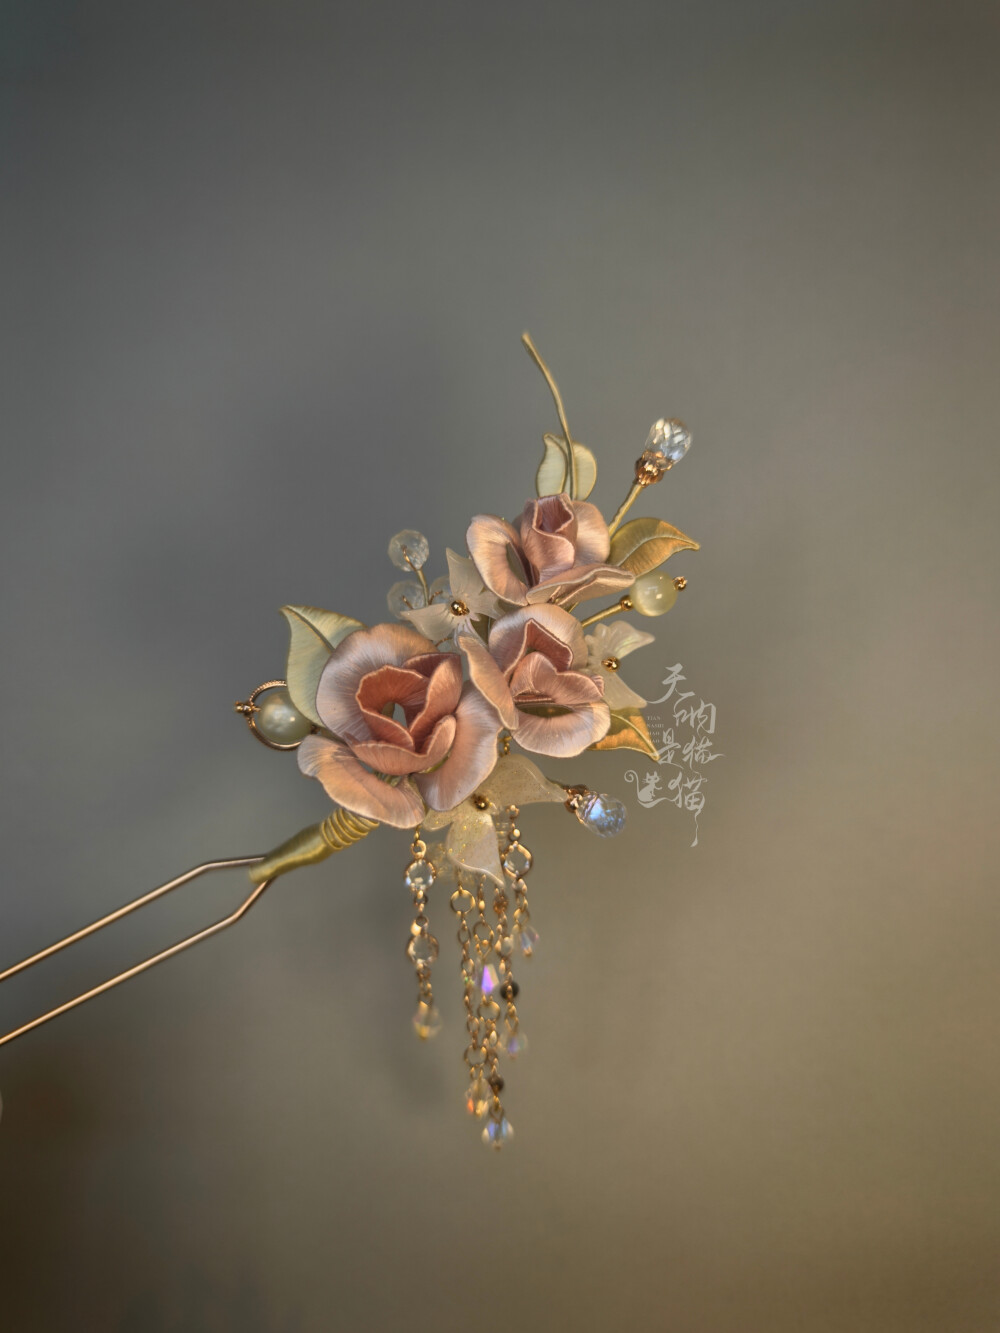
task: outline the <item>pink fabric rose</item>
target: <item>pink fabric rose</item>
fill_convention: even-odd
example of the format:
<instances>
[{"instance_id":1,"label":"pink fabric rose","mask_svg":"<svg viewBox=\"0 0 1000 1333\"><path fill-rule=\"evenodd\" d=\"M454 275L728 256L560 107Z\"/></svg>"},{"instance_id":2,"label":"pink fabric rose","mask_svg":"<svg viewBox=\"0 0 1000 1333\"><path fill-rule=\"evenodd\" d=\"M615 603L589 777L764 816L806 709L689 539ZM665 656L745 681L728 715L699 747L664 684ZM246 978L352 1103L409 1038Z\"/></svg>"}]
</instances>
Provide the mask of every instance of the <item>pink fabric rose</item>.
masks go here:
<instances>
[{"instance_id":1,"label":"pink fabric rose","mask_svg":"<svg viewBox=\"0 0 1000 1333\"><path fill-rule=\"evenodd\" d=\"M538 602L574 602L599 596L620 594L634 582L634 574L606 563L611 546L607 525L595 504L574 500L564 493L527 501L517 528L501 518L484 514L473 518L467 534L468 549L487 587L505 602L521 606Z\"/></svg>"},{"instance_id":2,"label":"pink fabric rose","mask_svg":"<svg viewBox=\"0 0 1000 1333\"><path fill-rule=\"evenodd\" d=\"M561 758L576 755L608 733L611 711L603 699L604 687L601 675L578 669L587 663L588 652L583 629L576 617L558 606L542 605L519 609L497 620L490 630L488 647L475 635L461 635L458 641L468 660L472 682L491 703L522 749Z\"/></svg>"},{"instance_id":3,"label":"pink fabric rose","mask_svg":"<svg viewBox=\"0 0 1000 1333\"><path fill-rule=\"evenodd\" d=\"M408 626L384 624L350 633L334 651L320 678L316 699L317 713L336 739L316 735L307 737L298 748L299 768L319 780L329 796L350 811L398 827L415 827L424 816L424 801L435 810L447 811L472 794L495 766L498 723L495 711L471 683L463 684L461 658L454 653L436 652L432 642ZM398 779L394 785L377 775Z\"/></svg>"}]
</instances>

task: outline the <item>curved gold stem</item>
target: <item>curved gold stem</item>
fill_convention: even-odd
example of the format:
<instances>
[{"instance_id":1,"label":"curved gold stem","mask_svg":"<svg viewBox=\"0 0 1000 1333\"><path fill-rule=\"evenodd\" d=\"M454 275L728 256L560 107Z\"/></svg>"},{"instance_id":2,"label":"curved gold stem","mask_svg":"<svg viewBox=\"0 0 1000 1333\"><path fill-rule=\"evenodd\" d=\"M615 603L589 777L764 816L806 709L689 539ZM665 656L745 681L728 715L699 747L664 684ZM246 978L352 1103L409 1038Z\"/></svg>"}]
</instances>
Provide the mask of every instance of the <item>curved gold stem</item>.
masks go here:
<instances>
[{"instance_id":1,"label":"curved gold stem","mask_svg":"<svg viewBox=\"0 0 1000 1333\"><path fill-rule=\"evenodd\" d=\"M522 342L546 381L554 400L561 427L565 438L570 487L569 491L571 498L577 498L578 483L575 453L573 449L573 441L569 428L565 410L559 389L549 369L535 347L529 333L522 333Z\"/></svg>"},{"instance_id":2,"label":"curved gold stem","mask_svg":"<svg viewBox=\"0 0 1000 1333\"><path fill-rule=\"evenodd\" d=\"M630 596L626 594L616 603L580 621L582 628L623 611L632 610L633 602Z\"/></svg>"},{"instance_id":3,"label":"curved gold stem","mask_svg":"<svg viewBox=\"0 0 1000 1333\"><path fill-rule=\"evenodd\" d=\"M60 1015L111 989L119 984L238 922L261 896L272 881L266 880L256 886L236 910L220 920L21 1026L0 1037L0 1047ZM62 950L200 876L211 871L255 865L264 858L256 856L222 860L206 863L174 879L101 919L0 973L1 982Z\"/></svg>"},{"instance_id":4,"label":"curved gold stem","mask_svg":"<svg viewBox=\"0 0 1000 1333\"><path fill-rule=\"evenodd\" d=\"M643 488L638 482L634 482L631 487L626 497L609 524L609 534L613 535L627 512L641 493Z\"/></svg>"}]
</instances>

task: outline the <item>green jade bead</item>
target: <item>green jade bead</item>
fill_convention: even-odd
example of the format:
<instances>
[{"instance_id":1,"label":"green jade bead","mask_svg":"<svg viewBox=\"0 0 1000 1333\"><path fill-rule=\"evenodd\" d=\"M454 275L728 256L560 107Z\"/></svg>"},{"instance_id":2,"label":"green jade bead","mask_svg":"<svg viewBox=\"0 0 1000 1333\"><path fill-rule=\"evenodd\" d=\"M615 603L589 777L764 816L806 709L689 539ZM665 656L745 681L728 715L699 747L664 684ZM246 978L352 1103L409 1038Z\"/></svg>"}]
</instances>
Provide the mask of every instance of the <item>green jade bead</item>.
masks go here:
<instances>
[{"instance_id":1,"label":"green jade bead","mask_svg":"<svg viewBox=\"0 0 1000 1333\"><path fill-rule=\"evenodd\" d=\"M676 601L678 591L671 577L659 570L653 570L638 577L628 594L636 611L647 617L656 617L669 611Z\"/></svg>"}]
</instances>

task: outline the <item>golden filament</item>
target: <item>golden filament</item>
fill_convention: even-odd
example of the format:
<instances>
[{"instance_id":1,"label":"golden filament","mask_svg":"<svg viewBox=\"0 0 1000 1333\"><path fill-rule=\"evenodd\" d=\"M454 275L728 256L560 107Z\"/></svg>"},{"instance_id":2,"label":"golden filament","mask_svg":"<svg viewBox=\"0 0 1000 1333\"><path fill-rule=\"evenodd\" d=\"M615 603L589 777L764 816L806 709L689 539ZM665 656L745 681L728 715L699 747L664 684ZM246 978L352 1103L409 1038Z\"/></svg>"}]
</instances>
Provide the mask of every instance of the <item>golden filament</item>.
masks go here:
<instances>
[{"instance_id":1,"label":"golden filament","mask_svg":"<svg viewBox=\"0 0 1000 1333\"><path fill-rule=\"evenodd\" d=\"M633 610L633 599L626 594L617 603L580 621L581 626L585 627L623 611Z\"/></svg>"}]
</instances>

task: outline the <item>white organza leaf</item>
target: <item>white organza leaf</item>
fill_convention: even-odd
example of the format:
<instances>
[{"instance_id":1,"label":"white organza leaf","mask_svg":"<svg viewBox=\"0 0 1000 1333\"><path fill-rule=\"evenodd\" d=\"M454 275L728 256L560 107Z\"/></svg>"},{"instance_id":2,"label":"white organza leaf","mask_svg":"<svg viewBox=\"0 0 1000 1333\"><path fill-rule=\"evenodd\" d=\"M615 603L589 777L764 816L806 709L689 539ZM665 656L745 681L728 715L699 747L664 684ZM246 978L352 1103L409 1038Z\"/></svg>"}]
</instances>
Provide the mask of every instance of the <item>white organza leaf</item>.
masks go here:
<instances>
[{"instance_id":1,"label":"white organza leaf","mask_svg":"<svg viewBox=\"0 0 1000 1333\"><path fill-rule=\"evenodd\" d=\"M564 803L567 798L566 790L561 785L547 779L538 767L524 755L513 753L499 759L491 774L476 792L502 811L512 804L520 807L534 803L555 802Z\"/></svg>"},{"instance_id":2,"label":"white organza leaf","mask_svg":"<svg viewBox=\"0 0 1000 1333\"><path fill-rule=\"evenodd\" d=\"M445 841L448 856L458 866L477 874L485 875L502 885L505 881L499 858L497 831L490 810L479 810L471 799L462 803L453 813L454 817Z\"/></svg>"}]
</instances>

